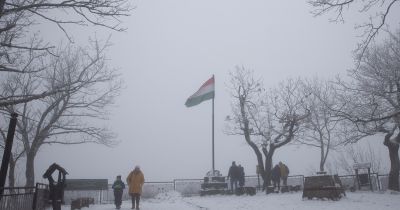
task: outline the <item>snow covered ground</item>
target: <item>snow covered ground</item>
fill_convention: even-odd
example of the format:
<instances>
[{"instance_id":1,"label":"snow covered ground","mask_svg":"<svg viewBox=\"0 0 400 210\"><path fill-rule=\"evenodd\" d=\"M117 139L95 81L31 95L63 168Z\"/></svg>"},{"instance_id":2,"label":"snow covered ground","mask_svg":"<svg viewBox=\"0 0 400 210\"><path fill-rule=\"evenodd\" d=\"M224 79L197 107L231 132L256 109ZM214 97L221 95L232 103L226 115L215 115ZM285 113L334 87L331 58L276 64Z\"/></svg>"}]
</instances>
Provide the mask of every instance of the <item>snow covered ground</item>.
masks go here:
<instances>
[{"instance_id":1,"label":"snow covered ground","mask_svg":"<svg viewBox=\"0 0 400 210\"><path fill-rule=\"evenodd\" d=\"M302 200L302 193L269 194L259 193L254 196L241 196L229 195L182 197L178 192L169 192L160 194L153 199L141 199L141 210L200 210L259 210L263 209L280 210L331 210L335 209L346 210L354 210L358 209L363 210L396 210L400 209L400 194L396 194L373 192L358 192L352 193L348 192L347 196L338 201L324 200ZM109 204L105 205L93 205L88 208L84 208L81 210L110 210L115 209L114 205ZM126 210L130 209L131 205L130 201L124 201L121 209ZM62 210L69 210L71 206L64 206Z\"/></svg>"}]
</instances>

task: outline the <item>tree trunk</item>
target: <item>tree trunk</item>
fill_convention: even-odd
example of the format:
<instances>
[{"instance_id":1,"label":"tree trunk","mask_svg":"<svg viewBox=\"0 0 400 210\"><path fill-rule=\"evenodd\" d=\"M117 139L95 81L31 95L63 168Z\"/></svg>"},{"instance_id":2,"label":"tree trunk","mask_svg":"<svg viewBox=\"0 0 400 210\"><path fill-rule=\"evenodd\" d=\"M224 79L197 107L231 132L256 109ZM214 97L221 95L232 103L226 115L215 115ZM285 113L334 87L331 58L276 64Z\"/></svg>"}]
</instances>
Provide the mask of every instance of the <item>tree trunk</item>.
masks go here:
<instances>
[{"instance_id":1,"label":"tree trunk","mask_svg":"<svg viewBox=\"0 0 400 210\"><path fill-rule=\"evenodd\" d=\"M35 154L29 153L27 154L26 167L25 175L26 177L26 187L31 187L35 186L35 179L34 164Z\"/></svg>"},{"instance_id":2,"label":"tree trunk","mask_svg":"<svg viewBox=\"0 0 400 210\"><path fill-rule=\"evenodd\" d=\"M324 147L323 143L321 143L321 147L320 152L321 152L320 161L320 172L323 172L324 171L325 157Z\"/></svg>"},{"instance_id":3,"label":"tree trunk","mask_svg":"<svg viewBox=\"0 0 400 210\"><path fill-rule=\"evenodd\" d=\"M263 148L263 152L265 157L265 169L266 179L264 184L266 184L263 186L267 186L271 185L271 178L272 164L272 160L275 149L276 148L271 146L269 151L268 152L266 148Z\"/></svg>"},{"instance_id":4,"label":"tree trunk","mask_svg":"<svg viewBox=\"0 0 400 210\"><path fill-rule=\"evenodd\" d=\"M245 139L249 146L252 148L256 155L258 164L260 168L260 173L262 178L264 182L263 186L265 187L266 180L266 173L263 166L263 158L259 148L258 147L252 140L251 142L250 130L249 125L249 121L246 114L245 107L245 98L241 97L239 97L240 104L240 108L241 118L243 121L243 130Z\"/></svg>"},{"instance_id":5,"label":"tree trunk","mask_svg":"<svg viewBox=\"0 0 400 210\"><path fill-rule=\"evenodd\" d=\"M391 135L386 135L385 138L384 145L388 147L390 162L391 166L389 174L388 187L389 190L400 191L399 184L399 175L400 163L398 151L399 151L399 145L393 143L389 141L389 139ZM399 136L396 137L399 138Z\"/></svg>"},{"instance_id":6,"label":"tree trunk","mask_svg":"<svg viewBox=\"0 0 400 210\"><path fill-rule=\"evenodd\" d=\"M395 144L394 144L390 142L387 146L389 151L389 155L390 159L391 167L389 175L388 189L398 191L400 191L399 186L399 164L400 164L398 152L399 150L399 145Z\"/></svg>"},{"instance_id":7,"label":"tree trunk","mask_svg":"<svg viewBox=\"0 0 400 210\"><path fill-rule=\"evenodd\" d=\"M265 163L266 180L266 186L272 185L271 184L271 179L272 163L272 156L268 155L266 158Z\"/></svg>"},{"instance_id":8,"label":"tree trunk","mask_svg":"<svg viewBox=\"0 0 400 210\"><path fill-rule=\"evenodd\" d=\"M9 164L9 172L8 177L9 187L15 187L15 172L16 162L12 156L11 156Z\"/></svg>"}]
</instances>

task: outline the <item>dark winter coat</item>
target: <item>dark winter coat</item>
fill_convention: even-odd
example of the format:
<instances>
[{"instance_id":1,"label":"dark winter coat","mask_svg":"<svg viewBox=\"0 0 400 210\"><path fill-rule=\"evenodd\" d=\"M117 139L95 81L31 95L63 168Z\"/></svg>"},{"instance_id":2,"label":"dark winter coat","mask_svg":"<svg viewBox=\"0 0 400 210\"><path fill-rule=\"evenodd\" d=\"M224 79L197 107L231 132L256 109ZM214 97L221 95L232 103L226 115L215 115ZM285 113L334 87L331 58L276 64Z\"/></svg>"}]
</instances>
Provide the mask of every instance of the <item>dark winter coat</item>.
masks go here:
<instances>
[{"instance_id":1,"label":"dark winter coat","mask_svg":"<svg viewBox=\"0 0 400 210\"><path fill-rule=\"evenodd\" d=\"M117 180L113 183L112 188L112 189L117 190L121 190L125 189L125 185L123 181L121 180Z\"/></svg>"},{"instance_id":2,"label":"dark winter coat","mask_svg":"<svg viewBox=\"0 0 400 210\"><path fill-rule=\"evenodd\" d=\"M240 176L240 170L238 166L234 165L232 165L229 169L228 175L228 179L230 177L232 179L238 180Z\"/></svg>"},{"instance_id":3,"label":"dark winter coat","mask_svg":"<svg viewBox=\"0 0 400 210\"><path fill-rule=\"evenodd\" d=\"M280 175L281 171L280 173L280 167L277 165L272 169L271 174L271 179L274 181L280 181L281 173Z\"/></svg>"},{"instance_id":4,"label":"dark winter coat","mask_svg":"<svg viewBox=\"0 0 400 210\"><path fill-rule=\"evenodd\" d=\"M242 186L240 187L244 186L245 182L245 175L244 168L242 166L238 167L239 169L239 175L240 173L239 178L239 186Z\"/></svg>"}]
</instances>

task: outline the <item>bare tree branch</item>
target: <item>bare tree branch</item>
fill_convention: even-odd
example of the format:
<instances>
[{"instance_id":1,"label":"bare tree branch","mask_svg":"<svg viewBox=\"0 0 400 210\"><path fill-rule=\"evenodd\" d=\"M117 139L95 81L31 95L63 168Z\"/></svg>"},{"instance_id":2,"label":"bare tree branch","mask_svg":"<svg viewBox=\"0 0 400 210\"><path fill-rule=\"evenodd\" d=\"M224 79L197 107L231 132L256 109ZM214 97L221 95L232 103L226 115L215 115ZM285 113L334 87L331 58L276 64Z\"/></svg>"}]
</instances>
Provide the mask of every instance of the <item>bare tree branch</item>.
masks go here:
<instances>
[{"instance_id":1,"label":"bare tree branch","mask_svg":"<svg viewBox=\"0 0 400 210\"><path fill-rule=\"evenodd\" d=\"M27 156L26 170L27 186L33 185L34 175L33 162L42 145L49 144L74 144L93 143L111 146L116 144L116 135L105 127L89 125L92 120L106 120L109 113L107 109L119 92L121 85L118 74L113 70L108 68L105 63L106 59L104 55L108 43L101 45L95 40L89 48L75 47L70 44L57 50L58 57L51 56L47 57L48 60L44 63L45 71L34 74L19 74L14 76L5 89L10 95L8 99L16 102L15 95L28 96L42 89L48 96L31 102L7 107L7 111L19 113L22 119L17 122L17 131L21 136L21 140L24 146Z\"/></svg>"},{"instance_id":2,"label":"bare tree branch","mask_svg":"<svg viewBox=\"0 0 400 210\"><path fill-rule=\"evenodd\" d=\"M393 9L396 4L399 4L400 0L374 0L366 1L342 0L310 0L309 3L314 9L312 13L316 16L324 15L330 12L335 13L336 17L331 21L344 21L343 15L345 11L344 10L349 8L352 6L359 6L362 8L357 11L360 13L367 13L370 11L374 11L376 15L369 15L369 19L368 22L361 24L355 28L364 30L361 36L362 38L355 51L358 52L358 66L360 63L360 59L364 56L365 52L368 47L385 25L387 21L388 16L393 13Z\"/></svg>"}]
</instances>

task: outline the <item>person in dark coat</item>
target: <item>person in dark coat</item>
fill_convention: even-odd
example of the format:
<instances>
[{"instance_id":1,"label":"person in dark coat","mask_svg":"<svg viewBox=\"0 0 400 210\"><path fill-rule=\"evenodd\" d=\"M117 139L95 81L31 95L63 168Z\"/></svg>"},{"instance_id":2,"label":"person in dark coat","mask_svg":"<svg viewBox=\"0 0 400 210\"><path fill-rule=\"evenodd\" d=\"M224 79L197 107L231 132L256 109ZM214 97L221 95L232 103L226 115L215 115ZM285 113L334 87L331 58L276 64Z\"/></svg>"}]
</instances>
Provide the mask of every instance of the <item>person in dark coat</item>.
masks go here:
<instances>
[{"instance_id":1,"label":"person in dark coat","mask_svg":"<svg viewBox=\"0 0 400 210\"><path fill-rule=\"evenodd\" d=\"M122 198L123 190L125 189L125 185L123 181L121 179L121 175L118 175L112 186L113 192L114 190L114 195L115 201L114 201L116 208L116 209L120 209L122 202Z\"/></svg>"},{"instance_id":2,"label":"person in dark coat","mask_svg":"<svg viewBox=\"0 0 400 210\"><path fill-rule=\"evenodd\" d=\"M239 186L242 187L245 185L245 174L244 169L239 163L238 167L239 171Z\"/></svg>"},{"instance_id":3,"label":"person in dark coat","mask_svg":"<svg viewBox=\"0 0 400 210\"><path fill-rule=\"evenodd\" d=\"M272 169L271 174L271 179L273 183L274 188L275 190L277 184L278 187L278 192L280 189L280 179L281 177L280 172L281 174L279 165L274 165L276 166Z\"/></svg>"},{"instance_id":4,"label":"person in dark coat","mask_svg":"<svg viewBox=\"0 0 400 210\"><path fill-rule=\"evenodd\" d=\"M232 192L236 192L235 191L237 188L239 177L239 169L235 162L236 161L233 161L228 173L227 179L230 179L230 183ZM235 186L235 188L232 187Z\"/></svg>"}]
</instances>

